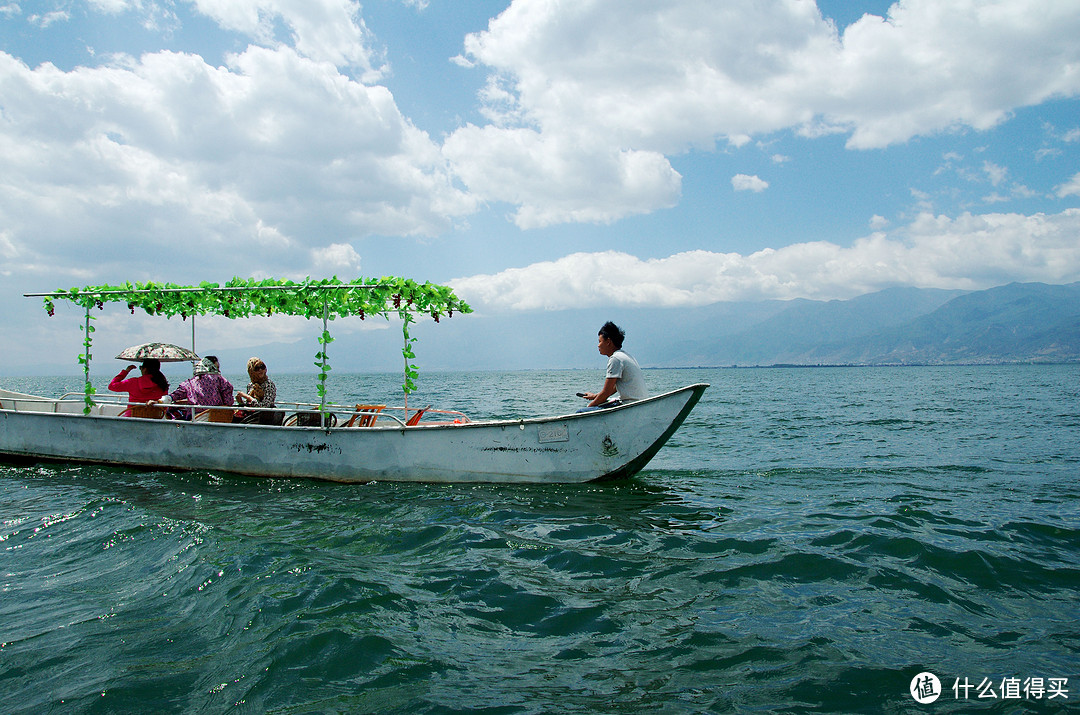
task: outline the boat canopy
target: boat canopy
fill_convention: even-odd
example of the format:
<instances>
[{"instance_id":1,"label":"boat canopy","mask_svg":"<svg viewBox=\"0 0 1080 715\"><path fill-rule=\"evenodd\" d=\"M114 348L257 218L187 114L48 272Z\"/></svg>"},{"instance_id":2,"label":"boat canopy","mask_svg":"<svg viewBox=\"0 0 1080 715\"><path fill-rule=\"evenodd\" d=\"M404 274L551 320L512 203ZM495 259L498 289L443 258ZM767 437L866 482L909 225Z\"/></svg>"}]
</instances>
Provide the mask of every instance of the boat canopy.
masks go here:
<instances>
[{"instance_id":1,"label":"boat canopy","mask_svg":"<svg viewBox=\"0 0 1080 715\"><path fill-rule=\"evenodd\" d=\"M28 297L42 297L49 316L54 314L56 300L66 300L84 308L86 317L84 325L84 352L78 359L84 369L87 415L92 407L94 390L89 379L93 308L102 309L106 303L125 303L133 315L137 307L149 315L192 317L194 350L194 317L201 315L219 315L229 319L280 314L322 319L323 326L316 366L320 368L317 388L321 404L325 406L325 384L330 367L325 347L333 340L328 331L328 321L340 318L377 316L387 319L396 314L402 319L405 380L402 386L406 396L415 388L416 368L411 362L414 357L409 327L416 315L429 315L437 322L444 316L471 312L471 308L456 296L451 287L396 277L342 281L335 277L319 280L308 278L302 281L234 278L222 285L205 281L197 286L183 286L171 283L142 282L63 289L47 293L24 294Z\"/></svg>"},{"instance_id":2,"label":"boat canopy","mask_svg":"<svg viewBox=\"0 0 1080 715\"><path fill-rule=\"evenodd\" d=\"M38 294L27 294L27 297L43 297L46 310L52 315L55 300L67 300L87 309L102 308L105 303L125 302L132 311L139 308L151 315L175 316L218 315L230 318L283 314L313 318L334 318L400 315L426 313L438 320L439 316L471 312L469 306L455 295L450 287L395 277L342 281L334 277L329 279L299 281L268 279L261 280L234 278L222 285L208 282L195 286L148 282L83 287Z\"/></svg>"}]
</instances>

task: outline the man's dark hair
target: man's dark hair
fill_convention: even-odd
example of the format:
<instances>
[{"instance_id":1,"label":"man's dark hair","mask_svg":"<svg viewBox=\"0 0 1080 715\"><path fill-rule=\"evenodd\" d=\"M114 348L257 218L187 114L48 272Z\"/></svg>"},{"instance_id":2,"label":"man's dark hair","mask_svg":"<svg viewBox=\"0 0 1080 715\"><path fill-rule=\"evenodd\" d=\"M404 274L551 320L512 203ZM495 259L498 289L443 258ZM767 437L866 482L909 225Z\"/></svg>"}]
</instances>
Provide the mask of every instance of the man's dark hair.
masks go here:
<instances>
[{"instance_id":1,"label":"man's dark hair","mask_svg":"<svg viewBox=\"0 0 1080 715\"><path fill-rule=\"evenodd\" d=\"M614 323L608 320L599 330L598 335L611 340L617 349L621 349L625 336L625 332Z\"/></svg>"}]
</instances>

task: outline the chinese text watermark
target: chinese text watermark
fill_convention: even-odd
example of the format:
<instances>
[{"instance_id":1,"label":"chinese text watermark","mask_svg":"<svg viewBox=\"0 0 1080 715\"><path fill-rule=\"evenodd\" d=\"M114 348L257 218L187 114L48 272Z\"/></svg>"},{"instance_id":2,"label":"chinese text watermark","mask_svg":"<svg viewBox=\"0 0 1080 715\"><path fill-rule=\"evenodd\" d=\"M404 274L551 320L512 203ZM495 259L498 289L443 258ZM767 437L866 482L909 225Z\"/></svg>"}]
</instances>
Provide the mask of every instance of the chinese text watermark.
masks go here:
<instances>
[{"instance_id":1,"label":"chinese text watermark","mask_svg":"<svg viewBox=\"0 0 1080 715\"><path fill-rule=\"evenodd\" d=\"M965 676L955 678L952 686L943 688L941 681L935 674L928 672L921 672L912 679L909 689L912 698L921 704L930 704L942 697L951 695L954 700L1069 700L1068 678L1033 676L1024 678L1008 676L999 680L983 677L976 682Z\"/></svg>"}]
</instances>

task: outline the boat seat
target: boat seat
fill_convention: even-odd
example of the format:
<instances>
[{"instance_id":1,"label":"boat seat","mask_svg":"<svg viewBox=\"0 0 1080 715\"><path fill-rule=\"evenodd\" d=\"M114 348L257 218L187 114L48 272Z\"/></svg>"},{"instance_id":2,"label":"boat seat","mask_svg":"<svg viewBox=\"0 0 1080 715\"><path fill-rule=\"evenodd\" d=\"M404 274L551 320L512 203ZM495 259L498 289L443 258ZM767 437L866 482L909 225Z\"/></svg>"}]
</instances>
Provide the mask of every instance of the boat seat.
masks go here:
<instances>
[{"instance_id":1,"label":"boat seat","mask_svg":"<svg viewBox=\"0 0 1080 715\"><path fill-rule=\"evenodd\" d=\"M418 410L410 417L406 423L406 426L413 426L417 425L420 421L424 413L431 408L431 404L426 407Z\"/></svg>"},{"instance_id":2,"label":"boat seat","mask_svg":"<svg viewBox=\"0 0 1080 715\"><path fill-rule=\"evenodd\" d=\"M230 408L228 409L213 409L209 410L209 421L216 423L229 423L233 422L234 410Z\"/></svg>"},{"instance_id":3,"label":"boat seat","mask_svg":"<svg viewBox=\"0 0 1080 715\"><path fill-rule=\"evenodd\" d=\"M245 415L240 421L241 424L254 424L274 426L281 426L284 417L284 413L280 411L253 411Z\"/></svg>"},{"instance_id":4,"label":"boat seat","mask_svg":"<svg viewBox=\"0 0 1080 715\"><path fill-rule=\"evenodd\" d=\"M347 428L354 427L372 427L378 417L378 413L385 409L386 405L371 405L355 404L356 411L344 426Z\"/></svg>"},{"instance_id":5,"label":"boat seat","mask_svg":"<svg viewBox=\"0 0 1080 715\"><path fill-rule=\"evenodd\" d=\"M216 408L214 409L207 409L197 412L192 421L208 421L218 423L232 423L234 411L230 408Z\"/></svg>"},{"instance_id":6,"label":"boat seat","mask_svg":"<svg viewBox=\"0 0 1080 715\"><path fill-rule=\"evenodd\" d=\"M296 413L291 415L284 421L283 426L290 427L320 427L320 420L318 411L306 411ZM328 413L326 416L326 427L334 427L337 423L337 417L335 413Z\"/></svg>"},{"instance_id":7,"label":"boat seat","mask_svg":"<svg viewBox=\"0 0 1080 715\"><path fill-rule=\"evenodd\" d=\"M136 418L149 419L162 419L165 414L165 409L155 405L132 405L128 411L128 416Z\"/></svg>"}]
</instances>

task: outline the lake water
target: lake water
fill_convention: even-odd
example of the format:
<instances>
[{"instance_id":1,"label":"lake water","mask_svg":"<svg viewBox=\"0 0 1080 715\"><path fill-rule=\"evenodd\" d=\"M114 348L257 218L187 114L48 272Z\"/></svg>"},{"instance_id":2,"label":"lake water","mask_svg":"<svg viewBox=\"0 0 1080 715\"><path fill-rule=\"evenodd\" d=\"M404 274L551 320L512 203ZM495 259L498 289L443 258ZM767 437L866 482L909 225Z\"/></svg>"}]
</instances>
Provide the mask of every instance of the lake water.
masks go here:
<instances>
[{"instance_id":1,"label":"lake water","mask_svg":"<svg viewBox=\"0 0 1080 715\"><path fill-rule=\"evenodd\" d=\"M1080 695L1080 366L652 370L645 373L654 392L698 381L713 385L680 431L640 476L622 483L576 486L352 485L64 465L0 466L0 684L5 712L351 713L1077 712ZM576 391L599 387L600 371L425 374L411 403L460 407L475 417L515 417L577 409ZM330 393L345 402L395 400L396 375L333 375ZM909 686L924 671L938 677L936 703L919 705ZM307 399L313 377L277 377L281 399ZM79 381L6 379L4 386L53 394Z\"/></svg>"}]
</instances>

